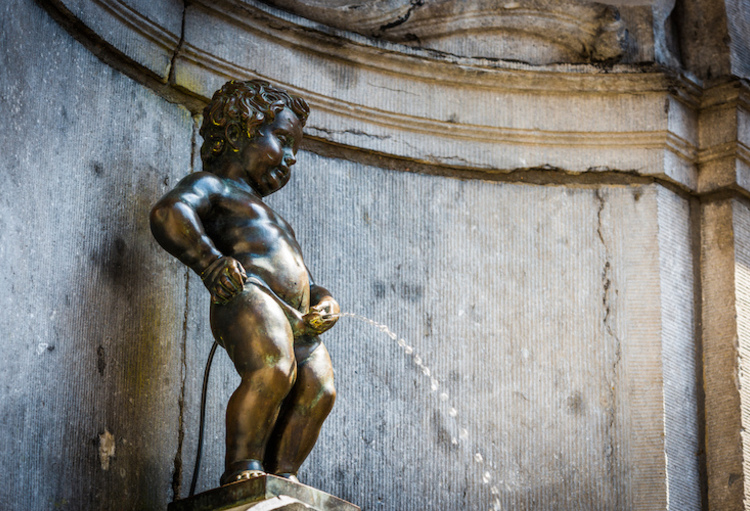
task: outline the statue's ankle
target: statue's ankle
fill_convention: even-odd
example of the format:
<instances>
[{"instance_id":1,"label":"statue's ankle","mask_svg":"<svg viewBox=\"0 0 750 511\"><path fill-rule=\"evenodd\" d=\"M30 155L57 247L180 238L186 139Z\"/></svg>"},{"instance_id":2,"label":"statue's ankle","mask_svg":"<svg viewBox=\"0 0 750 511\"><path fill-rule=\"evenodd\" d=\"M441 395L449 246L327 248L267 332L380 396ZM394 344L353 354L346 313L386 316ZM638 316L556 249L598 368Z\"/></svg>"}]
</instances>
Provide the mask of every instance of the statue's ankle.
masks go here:
<instances>
[{"instance_id":1,"label":"statue's ankle","mask_svg":"<svg viewBox=\"0 0 750 511\"><path fill-rule=\"evenodd\" d=\"M236 482L261 476L265 474L262 464L259 460L246 459L244 460L240 460L230 463L227 469L221 477L220 480L220 485L223 486Z\"/></svg>"}]
</instances>

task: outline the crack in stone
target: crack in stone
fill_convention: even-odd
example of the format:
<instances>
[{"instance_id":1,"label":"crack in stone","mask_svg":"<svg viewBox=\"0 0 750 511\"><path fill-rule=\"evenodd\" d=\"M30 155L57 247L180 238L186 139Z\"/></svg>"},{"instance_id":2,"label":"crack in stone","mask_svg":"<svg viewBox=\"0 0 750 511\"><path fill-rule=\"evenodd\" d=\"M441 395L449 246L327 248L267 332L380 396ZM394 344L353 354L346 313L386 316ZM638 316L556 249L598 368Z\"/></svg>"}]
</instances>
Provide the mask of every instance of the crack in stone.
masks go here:
<instances>
[{"instance_id":1,"label":"crack in stone","mask_svg":"<svg viewBox=\"0 0 750 511\"><path fill-rule=\"evenodd\" d=\"M187 7L186 0L183 0L182 5L182 13L180 37L169 63L169 66L167 74L167 83L171 84L175 84L175 74L176 76L175 66L176 60L184 44L185 36L186 14Z\"/></svg>"},{"instance_id":2,"label":"crack in stone","mask_svg":"<svg viewBox=\"0 0 750 511\"><path fill-rule=\"evenodd\" d=\"M320 127L315 126L311 126L310 129L322 132L330 135L341 134L349 134L368 137L383 140L393 138L389 135L378 135L370 134L361 130L356 129L336 130Z\"/></svg>"},{"instance_id":3,"label":"crack in stone","mask_svg":"<svg viewBox=\"0 0 750 511\"><path fill-rule=\"evenodd\" d=\"M181 345L181 386L178 401L178 443L173 464L172 482L171 487L173 495L173 501L179 500L180 496L182 482L183 468L182 452L185 434L184 421L185 398L187 367L186 352L188 321L189 291L189 283L190 271L188 268L185 273L186 282L185 289L185 303L182 332Z\"/></svg>"},{"instance_id":4,"label":"crack in stone","mask_svg":"<svg viewBox=\"0 0 750 511\"><path fill-rule=\"evenodd\" d=\"M382 32L400 25L406 22L410 17L413 11L420 6L424 5L424 0L411 0L411 5L405 14L393 21L380 26L379 28L379 32Z\"/></svg>"},{"instance_id":5,"label":"crack in stone","mask_svg":"<svg viewBox=\"0 0 750 511\"><path fill-rule=\"evenodd\" d=\"M196 114L192 116L193 126L191 137L191 149L190 166L189 173L191 174L196 171L196 161L200 159L200 147L198 144L197 139L201 125L202 116Z\"/></svg>"},{"instance_id":6,"label":"crack in stone","mask_svg":"<svg viewBox=\"0 0 750 511\"><path fill-rule=\"evenodd\" d=\"M427 154L425 158L428 162L448 163L448 164L452 163L456 163L469 164L469 160L458 156L439 156L431 154Z\"/></svg>"},{"instance_id":7,"label":"crack in stone","mask_svg":"<svg viewBox=\"0 0 750 511\"><path fill-rule=\"evenodd\" d=\"M606 377L607 383L608 402L606 431L608 442L605 453L607 464L607 471L612 485L616 490L618 479L615 468L616 460L615 452L616 444L614 432L615 426L617 396L615 390L615 382L621 360L621 341L612 325L612 266L610 262L610 251L603 234L602 214L605 206L605 199L601 193L601 189L597 188L595 192L595 197L598 202L597 219L597 235L604 249L605 261L601 274L603 292L602 297L602 304L604 311L603 324L607 334L614 342L615 348L614 356L609 373ZM614 491L615 495L619 502L619 491Z\"/></svg>"},{"instance_id":8,"label":"crack in stone","mask_svg":"<svg viewBox=\"0 0 750 511\"><path fill-rule=\"evenodd\" d=\"M385 90L389 90L388 91L401 93L413 96L419 96L419 94L412 92L411 92L404 90L386 87L386 86L379 85L368 82L368 86L369 85L373 87L378 88Z\"/></svg>"}]
</instances>

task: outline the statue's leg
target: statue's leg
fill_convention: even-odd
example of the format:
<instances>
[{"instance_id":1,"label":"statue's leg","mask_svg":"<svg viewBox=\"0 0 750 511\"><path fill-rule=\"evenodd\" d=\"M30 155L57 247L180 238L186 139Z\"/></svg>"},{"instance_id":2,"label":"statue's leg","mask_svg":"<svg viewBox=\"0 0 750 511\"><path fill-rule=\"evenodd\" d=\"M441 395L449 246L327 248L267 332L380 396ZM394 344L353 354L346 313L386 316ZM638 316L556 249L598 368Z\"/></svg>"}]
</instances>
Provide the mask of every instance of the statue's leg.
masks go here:
<instances>
[{"instance_id":1,"label":"statue's leg","mask_svg":"<svg viewBox=\"0 0 750 511\"><path fill-rule=\"evenodd\" d=\"M226 442L225 473L222 477L222 485L230 481L239 472L261 468L260 463L264 458L267 443L278 415L282 403L294 384L296 372L293 335L288 321L283 311L272 297L257 285L247 285L242 293L224 305L213 305L211 309L211 325L214 336L225 348L241 378L241 382L229 400L226 415Z\"/></svg>"},{"instance_id":2,"label":"statue's leg","mask_svg":"<svg viewBox=\"0 0 750 511\"><path fill-rule=\"evenodd\" d=\"M311 451L318 437L322 425L332 408L336 397L332 365L330 357L324 345L316 337L309 339L297 339L295 350L297 361L297 379L290 393L284 402L266 453L265 463L267 471L277 474L295 477L300 467Z\"/></svg>"}]
</instances>

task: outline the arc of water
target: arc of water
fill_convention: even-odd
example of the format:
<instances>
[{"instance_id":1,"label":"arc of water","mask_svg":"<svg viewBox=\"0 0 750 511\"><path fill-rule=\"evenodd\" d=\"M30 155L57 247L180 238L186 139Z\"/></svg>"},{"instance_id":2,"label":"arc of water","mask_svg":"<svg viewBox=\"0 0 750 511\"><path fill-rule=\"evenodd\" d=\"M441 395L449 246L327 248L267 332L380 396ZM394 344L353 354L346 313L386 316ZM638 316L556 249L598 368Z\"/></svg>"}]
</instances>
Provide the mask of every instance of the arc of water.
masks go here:
<instances>
[{"instance_id":1,"label":"arc of water","mask_svg":"<svg viewBox=\"0 0 750 511\"><path fill-rule=\"evenodd\" d=\"M421 357L416 353L414 348L403 338L394 333L389 327L359 314L348 312L340 312L337 317L348 317L373 326L391 338L403 351L406 356L412 356L413 364L429 379L431 391L436 393L440 388L440 382L433 374L432 370L426 365ZM485 463L484 458L480 452L476 452L473 457L473 461L483 469L482 478L482 483L489 486L490 492L493 497L491 510L496 511L503 509L499 498L499 488L495 485L490 485L493 479L493 472ZM444 391L439 394L439 399L448 405L448 415L458 421L458 411L450 402L450 396ZM464 427L459 427L459 437L451 437L451 443L456 446L461 441L467 440L469 436L468 430Z\"/></svg>"}]
</instances>

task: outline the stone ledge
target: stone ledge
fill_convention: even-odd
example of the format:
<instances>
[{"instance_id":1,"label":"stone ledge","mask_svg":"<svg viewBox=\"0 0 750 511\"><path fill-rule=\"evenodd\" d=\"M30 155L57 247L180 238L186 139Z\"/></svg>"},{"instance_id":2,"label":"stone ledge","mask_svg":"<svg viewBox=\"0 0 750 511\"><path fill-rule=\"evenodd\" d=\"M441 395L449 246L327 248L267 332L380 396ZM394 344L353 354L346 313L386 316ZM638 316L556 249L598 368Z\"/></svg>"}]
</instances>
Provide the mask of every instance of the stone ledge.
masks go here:
<instances>
[{"instance_id":1,"label":"stone ledge","mask_svg":"<svg viewBox=\"0 0 750 511\"><path fill-rule=\"evenodd\" d=\"M282 510L287 511L309 510L314 511L361 511L358 506L311 487L272 475L266 475L248 480L209 490L189 498L176 501L169 504L168 511L243 511L247 510L260 511Z\"/></svg>"}]
</instances>

